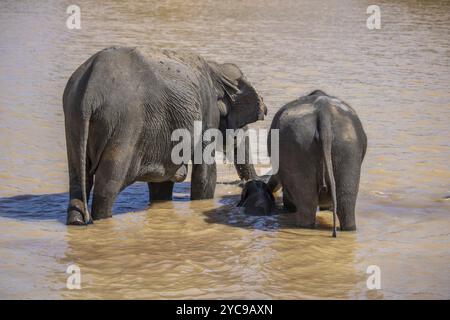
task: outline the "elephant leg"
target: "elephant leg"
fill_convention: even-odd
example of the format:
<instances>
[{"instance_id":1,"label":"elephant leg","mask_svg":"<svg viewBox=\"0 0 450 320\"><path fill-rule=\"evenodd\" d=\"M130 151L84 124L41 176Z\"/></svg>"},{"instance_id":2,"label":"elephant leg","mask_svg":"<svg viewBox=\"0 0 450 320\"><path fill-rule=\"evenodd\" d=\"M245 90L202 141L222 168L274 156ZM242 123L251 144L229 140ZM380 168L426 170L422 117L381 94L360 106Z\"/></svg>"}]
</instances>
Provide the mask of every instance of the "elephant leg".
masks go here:
<instances>
[{"instance_id":1,"label":"elephant leg","mask_svg":"<svg viewBox=\"0 0 450 320\"><path fill-rule=\"evenodd\" d=\"M68 157L69 183L69 196L70 198L67 210L67 218L66 223L69 225L85 225L84 217L85 215L85 206L83 200L82 194L81 179L79 169L81 166L79 163L80 159L79 154L69 138L67 142ZM93 176L89 175L90 165L89 161L86 161L86 194L87 198L86 201L88 201L93 181Z\"/></svg>"},{"instance_id":2,"label":"elephant leg","mask_svg":"<svg viewBox=\"0 0 450 320\"><path fill-rule=\"evenodd\" d=\"M291 212L295 212L296 210L296 208L293 202L291 201L288 193L287 190L283 190L283 206L286 211Z\"/></svg>"},{"instance_id":3,"label":"elephant leg","mask_svg":"<svg viewBox=\"0 0 450 320\"><path fill-rule=\"evenodd\" d=\"M174 182L168 181L165 182L155 183L154 182L148 183L150 199L149 200L150 202L155 201L167 201L172 200L172 196L173 192Z\"/></svg>"},{"instance_id":4,"label":"elephant leg","mask_svg":"<svg viewBox=\"0 0 450 320\"><path fill-rule=\"evenodd\" d=\"M70 200L67 213L67 220L66 224L71 225L84 225L86 224L84 220L85 213L85 209L84 204L82 200L81 183L80 181L78 182L70 183L70 190L69 192L70 196ZM87 203L89 200L90 192L92 188L93 184L93 176L87 174L86 179L86 189Z\"/></svg>"},{"instance_id":5,"label":"elephant leg","mask_svg":"<svg viewBox=\"0 0 450 320\"><path fill-rule=\"evenodd\" d=\"M355 212L355 208L358 191L359 181L359 174L360 170L359 165L356 169L352 170L335 170L336 181L337 214L339 220L340 226L341 231L352 231L356 230ZM349 168L355 168L350 166Z\"/></svg>"},{"instance_id":6,"label":"elephant leg","mask_svg":"<svg viewBox=\"0 0 450 320\"><path fill-rule=\"evenodd\" d=\"M321 196L319 192L319 207L320 211L333 211L333 206L331 196Z\"/></svg>"},{"instance_id":7,"label":"elephant leg","mask_svg":"<svg viewBox=\"0 0 450 320\"><path fill-rule=\"evenodd\" d=\"M295 214L297 226L303 228L315 228L316 214L318 203L318 197L316 185L317 182L314 175L314 168L311 167L306 170L302 169L296 172L287 172L283 180L283 190L284 194L287 194L288 206L292 204L295 209Z\"/></svg>"},{"instance_id":8,"label":"elephant leg","mask_svg":"<svg viewBox=\"0 0 450 320\"><path fill-rule=\"evenodd\" d=\"M296 217L297 225L302 228L313 228L315 227L317 207L318 205L318 198L317 193L307 187L306 189L300 190L296 193L298 198L294 200L296 211Z\"/></svg>"},{"instance_id":9,"label":"elephant leg","mask_svg":"<svg viewBox=\"0 0 450 320\"><path fill-rule=\"evenodd\" d=\"M215 163L211 164L204 164L194 164L191 177L191 200L210 199L214 197L217 176L216 165Z\"/></svg>"},{"instance_id":10,"label":"elephant leg","mask_svg":"<svg viewBox=\"0 0 450 320\"><path fill-rule=\"evenodd\" d=\"M92 208L92 216L94 220L102 219L112 217L112 208L118 194L127 186L132 183L132 176L130 176L130 165L133 153L126 149L119 151L115 148L104 152L103 158L98 167L95 174Z\"/></svg>"}]
</instances>

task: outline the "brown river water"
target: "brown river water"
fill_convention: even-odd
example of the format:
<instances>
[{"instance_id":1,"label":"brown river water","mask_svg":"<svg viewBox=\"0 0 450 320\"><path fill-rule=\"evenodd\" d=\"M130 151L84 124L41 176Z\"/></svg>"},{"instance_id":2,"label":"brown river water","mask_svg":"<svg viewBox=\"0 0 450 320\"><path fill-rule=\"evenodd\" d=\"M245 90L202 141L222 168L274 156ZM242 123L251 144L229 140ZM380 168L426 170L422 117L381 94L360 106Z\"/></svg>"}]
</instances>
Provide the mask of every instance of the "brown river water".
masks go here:
<instances>
[{"instance_id":1,"label":"brown river water","mask_svg":"<svg viewBox=\"0 0 450 320\"><path fill-rule=\"evenodd\" d=\"M150 1L71 1L0 1L0 298L64 299L83 298L144 298L161 299L184 298L269 298L282 299L327 298L386 299L450 298L450 160L450 1L375 1L381 7L381 30L368 30L366 9L373 1L355 0L325 1ZM266 129L277 109L289 101L318 88L345 100L357 110L368 136L369 146L363 169L357 208L357 232L339 233L336 239L330 237L331 213L321 212L317 230L297 229L290 214L265 217L248 217L234 207L239 198L240 187L223 184L217 186L215 200L189 202L189 182L176 184L175 201L148 205L147 184L137 183L123 191L115 205L113 218L100 221L88 227L68 227L64 225L68 194L68 175L61 99L65 84L72 72L95 51L114 45L144 46L190 50L220 62L236 62L264 97L269 109L267 119L252 126ZM75 3L81 7L81 30L66 28L66 7ZM66 289L66 269L73 263L81 268L81 290ZM381 290L368 290L366 268L375 264L381 269ZM231 166L221 165L218 181L234 181L237 177Z\"/></svg>"}]
</instances>

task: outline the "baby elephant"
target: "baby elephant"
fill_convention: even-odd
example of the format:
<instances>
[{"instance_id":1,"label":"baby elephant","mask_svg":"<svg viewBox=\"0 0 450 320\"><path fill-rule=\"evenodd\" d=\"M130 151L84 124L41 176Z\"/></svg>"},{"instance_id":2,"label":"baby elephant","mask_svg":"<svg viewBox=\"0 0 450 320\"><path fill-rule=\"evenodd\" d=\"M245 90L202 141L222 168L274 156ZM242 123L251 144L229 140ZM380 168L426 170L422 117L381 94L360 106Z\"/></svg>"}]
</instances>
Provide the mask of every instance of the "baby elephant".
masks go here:
<instances>
[{"instance_id":1,"label":"baby elephant","mask_svg":"<svg viewBox=\"0 0 450 320\"><path fill-rule=\"evenodd\" d=\"M355 205L359 185L361 165L366 152L367 139L361 123L355 111L346 103L317 89L308 95L293 101L282 107L275 115L270 129L279 129L279 169L277 174L272 176L268 182L271 192L283 187L283 201L285 209L296 213L297 222L300 227L314 228L317 208L333 210L333 237L336 237L336 214L339 220L341 230L356 230L355 215ZM268 150L271 150L270 134L268 140ZM272 162L275 156L271 154Z\"/></svg>"},{"instance_id":2,"label":"baby elephant","mask_svg":"<svg viewBox=\"0 0 450 320\"><path fill-rule=\"evenodd\" d=\"M275 206L275 202L274 197L267 184L262 181L258 180L249 180L244 186L241 195L241 199L237 206L240 207L244 207L245 213L252 215L269 215Z\"/></svg>"}]
</instances>

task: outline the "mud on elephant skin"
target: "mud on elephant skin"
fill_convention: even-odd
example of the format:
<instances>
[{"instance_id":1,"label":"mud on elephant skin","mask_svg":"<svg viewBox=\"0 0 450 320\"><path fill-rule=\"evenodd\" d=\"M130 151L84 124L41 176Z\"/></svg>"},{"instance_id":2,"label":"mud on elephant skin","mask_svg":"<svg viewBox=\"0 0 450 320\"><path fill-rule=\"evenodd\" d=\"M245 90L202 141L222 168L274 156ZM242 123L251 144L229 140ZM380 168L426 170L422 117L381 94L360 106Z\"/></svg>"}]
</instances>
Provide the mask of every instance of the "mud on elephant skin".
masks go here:
<instances>
[{"instance_id":1,"label":"mud on elephant skin","mask_svg":"<svg viewBox=\"0 0 450 320\"><path fill-rule=\"evenodd\" d=\"M105 49L93 55L72 74L65 88L63 99L70 185L70 197L67 220L67 224L86 224L92 220L112 217L111 209L118 194L127 186L137 181L148 182L151 200L171 200L174 182L179 181L188 174L179 168L188 163L174 164L171 158L172 149L179 142L170 140L175 129L187 129L193 142L194 121L202 121L202 132L213 128L221 130L243 128L248 124L263 119L268 110L259 95L236 65L229 63L221 64L206 60L196 54L123 47ZM194 163L191 175L191 200L213 198L216 184L216 164ZM236 166L240 178L248 180L255 175L253 166L249 163ZM93 187L92 216L89 212L87 203ZM192 161L195 148L193 144L189 157ZM203 150L208 146L204 143L198 146Z\"/></svg>"}]
</instances>

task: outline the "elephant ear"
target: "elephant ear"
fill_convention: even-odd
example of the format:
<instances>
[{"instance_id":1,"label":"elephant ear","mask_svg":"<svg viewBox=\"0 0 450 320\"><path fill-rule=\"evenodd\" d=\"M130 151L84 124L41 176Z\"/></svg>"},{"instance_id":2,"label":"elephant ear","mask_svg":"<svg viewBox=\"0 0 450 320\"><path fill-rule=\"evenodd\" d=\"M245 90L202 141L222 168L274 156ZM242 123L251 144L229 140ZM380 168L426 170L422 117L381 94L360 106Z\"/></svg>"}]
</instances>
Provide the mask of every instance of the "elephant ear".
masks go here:
<instances>
[{"instance_id":1,"label":"elephant ear","mask_svg":"<svg viewBox=\"0 0 450 320\"><path fill-rule=\"evenodd\" d=\"M262 114L266 113L266 109L256 91L246 79L241 70L235 64L229 63L220 64L213 62L208 62L211 72L211 74L217 94L218 100L218 106L222 120L220 122L224 124L224 128L233 129L241 128L247 124L264 119Z\"/></svg>"},{"instance_id":2,"label":"elephant ear","mask_svg":"<svg viewBox=\"0 0 450 320\"><path fill-rule=\"evenodd\" d=\"M236 95L239 91L238 84L239 74L243 75L242 74L239 69L235 66L231 64L223 64L221 65L215 62L209 61L208 63L211 70L211 74L214 81L216 90L218 96L218 100L223 100L227 99L231 102L235 100Z\"/></svg>"},{"instance_id":3,"label":"elephant ear","mask_svg":"<svg viewBox=\"0 0 450 320\"><path fill-rule=\"evenodd\" d=\"M227 116L227 120L228 128L233 129L243 128L244 126L259 120L263 120L267 110L256 90L252 86L245 78L241 78L238 85L239 91L234 98L234 100L230 102L230 107Z\"/></svg>"},{"instance_id":4,"label":"elephant ear","mask_svg":"<svg viewBox=\"0 0 450 320\"><path fill-rule=\"evenodd\" d=\"M239 79L243 77L243 73L242 72L235 64L229 63L224 63L220 65L220 68L224 76L233 81L237 85L238 78Z\"/></svg>"},{"instance_id":5,"label":"elephant ear","mask_svg":"<svg viewBox=\"0 0 450 320\"><path fill-rule=\"evenodd\" d=\"M221 82L223 83L224 93L231 103L235 102L236 98L241 92L239 88L239 81L243 76L243 74L239 68L235 65L231 63L219 64L219 68L221 77Z\"/></svg>"}]
</instances>

